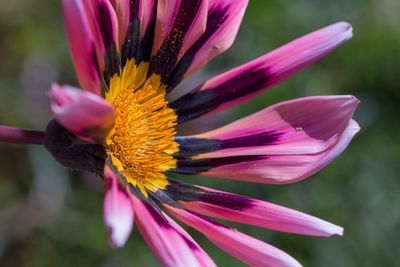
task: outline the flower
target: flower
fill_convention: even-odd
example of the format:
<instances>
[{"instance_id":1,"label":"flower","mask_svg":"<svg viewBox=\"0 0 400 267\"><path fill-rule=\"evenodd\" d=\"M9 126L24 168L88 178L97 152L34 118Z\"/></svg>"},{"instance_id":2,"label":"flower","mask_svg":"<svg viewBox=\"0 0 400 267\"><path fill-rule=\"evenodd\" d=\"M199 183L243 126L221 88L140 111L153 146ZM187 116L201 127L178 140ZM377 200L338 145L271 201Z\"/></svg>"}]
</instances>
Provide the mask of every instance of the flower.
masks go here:
<instances>
[{"instance_id":1,"label":"flower","mask_svg":"<svg viewBox=\"0 0 400 267\"><path fill-rule=\"evenodd\" d=\"M298 262L286 253L268 244L209 219L213 217L275 230L314 236L341 235L344 230L340 227L309 215L260 200L186 183L170 178L171 173L184 174L271 184L287 184L305 179L320 170L342 153L359 129L358 124L351 118L359 100L352 96L318 96L301 98L278 103L254 114L212 131L190 136L180 136L176 129L178 124L237 105L285 80L330 52L352 37L352 28L348 23L340 22L309 34L246 64L208 80L187 94L171 102L166 96L182 81L232 45L248 2L240 0L62 0L64 19L75 69L82 90L70 86L53 84L49 94L54 117L43 134L0 126L0 140L24 143L43 143L52 155L65 167L96 173L103 177L105 187L104 220L113 247L122 247L129 237L135 222L148 245L164 266L215 266L212 260L196 242L176 223L166 213L170 214L203 234L218 247L247 264L254 266L301 266Z\"/></svg>"}]
</instances>

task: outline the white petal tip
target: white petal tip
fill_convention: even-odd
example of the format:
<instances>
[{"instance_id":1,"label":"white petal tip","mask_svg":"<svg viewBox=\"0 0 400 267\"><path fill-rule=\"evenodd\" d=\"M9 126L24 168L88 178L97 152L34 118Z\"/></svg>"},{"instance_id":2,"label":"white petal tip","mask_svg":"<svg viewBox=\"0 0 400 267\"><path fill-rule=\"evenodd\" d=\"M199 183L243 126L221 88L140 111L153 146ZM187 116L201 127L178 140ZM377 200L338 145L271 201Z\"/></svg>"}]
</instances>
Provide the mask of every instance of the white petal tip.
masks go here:
<instances>
[{"instance_id":1,"label":"white petal tip","mask_svg":"<svg viewBox=\"0 0 400 267\"><path fill-rule=\"evenodd\" d=\"M341 30L344 34L346 40L351 39L353 35L353 28L351 24L347 22L338 22L338 23L334 25L337 25L335 26L341 29Z\"/></svg>"}]
</instances>

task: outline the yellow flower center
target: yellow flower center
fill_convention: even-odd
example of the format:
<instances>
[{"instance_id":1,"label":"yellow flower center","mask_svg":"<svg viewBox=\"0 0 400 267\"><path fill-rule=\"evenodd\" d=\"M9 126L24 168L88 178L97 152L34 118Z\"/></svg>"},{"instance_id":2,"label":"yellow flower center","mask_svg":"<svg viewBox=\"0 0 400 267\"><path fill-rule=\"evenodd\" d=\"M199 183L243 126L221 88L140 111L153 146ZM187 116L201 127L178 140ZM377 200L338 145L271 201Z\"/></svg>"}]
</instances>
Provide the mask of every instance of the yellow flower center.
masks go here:
<instances>
[{"instance_id":1,"label":"yellow flower center","mask_svg":"<svg viewBox=\"0 0 400 267\"><path fill-rule=\"evenodd\" d=\"M126 65L121 74L113 77L110 82L110 90L106 94L106 100L113 105L116 113L115 126L108 136L105 144L107 153L116 167L125 177L129 183L139 188L147 198L147 190L155 192L158 188L165 189L168 183L164 172L177 166L172 154L178 151L178 145L173 138L176 133L175 129L177 116L173 110L167 106L168 103L165 98L165 88L160 82L159 75L153 75L147 80L148 63L143 63L136 67L132 59Z\"/></svg>"}]
</instances>

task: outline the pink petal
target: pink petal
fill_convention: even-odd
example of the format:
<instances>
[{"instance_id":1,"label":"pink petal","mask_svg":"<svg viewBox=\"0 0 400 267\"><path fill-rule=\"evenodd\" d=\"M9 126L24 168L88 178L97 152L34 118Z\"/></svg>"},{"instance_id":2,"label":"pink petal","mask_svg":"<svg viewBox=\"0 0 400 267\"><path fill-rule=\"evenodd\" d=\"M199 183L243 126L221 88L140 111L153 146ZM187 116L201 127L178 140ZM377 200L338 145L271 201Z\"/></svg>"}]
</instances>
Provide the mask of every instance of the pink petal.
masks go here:
<instances>
[{"instance_id":1,"label":"pink petal","mask_svg":"<svg viewBox=\"0 0 400 267\"><path fill-rule=\"evenodd\" d=\"M55 84L53 85L49 94L51 104L51 108L57 121L63 126L72 132L81 139L88 142L101 142L106 136L113 126L115 115L112 106L103 99L96 95L91 93L74 88L70 86L60 86Z\"/></svg>"},{"instance_id":2,"label":"pink petal","mask_svg":"<svg viewBox=\"0 0 400 267\"><path fill-rule=\"evenodd\" d=\"M166 206L167 210L180 220L186 224L202 233L219 248L251 266L272 266L276 267L301 266L296 260L284 252L272 246L254 238L205 218L198 216L193 213L184 210Z\"/></svg>"},{"instance_id":3,"label":"pink petal","mask_svg":"<svg viewBox=\"0 0 400 267\"><path fill-rule=\"evenodd\" d=\"M344 22L340 22L327 27L307 35L271 52L266 55L218 76L204 83L190 93L171 104L179 116L180 121L196 118L206 113L219 111L241 103L285 80L327 54L348 40L352 37L352 29L350 24Z\"/></svg>"},{"instance_id":4,"label":"pink petal","mask_svg":"<svg viewBox=\"0 0 400 267\"><path fill-rule=\"evenodd\" d=\"M304 179L320 170L342 153L359 129L358 124L350 119L358 103L357 99L351 96L324 96L322 97L307 97L279 103L252 115L216 130L203 134L195 136L195 140L213 140L218 142L217 151L200 154L191 159L179 159L176 172L192 174L199 174L205 176L274 184L290 183ZM180 149L187 150L184 146Z\"/></svg>"},{"instance_id":5,"label":"pink petal","mask_svg":"<svg viewBox=\"0 0 400 267\"><path fill-rule=\"evenodd\" d=\"M157 17L157 22L155 32L153 47L153 58L150 67L150 72L160 74L164 82L167 79L179 59L188 48L204 33L206 25L208 1L204 0L192 1L194 0L161 0L158 2Z\"/></svg>"},{"instance_id":6,"label":"pink petal","mask_svg":"<svg viewBox=\"0 0 400 267\"><path fill-rule=\"evenodd\" d=\"M157 12L156 7L156 0L140 0L139 11L140 31L140 36L142 40L145 36L146 32L148 31L149 27L152 22L152 19L154 15L154 12Z\"/></svg>"},{"instance_id":7,"label":"pink petal","mask_svg":"<svg viewBox=\"0 0 400 267\"><path fill-rule=\"evenodd\" d=\"M121 186L112 170L106 165L104 169L105 196L104 201L104 221L109 233L110 242L115 248L123 247L128 239L133 228L134 216L133 204L126 190Z\"/></svg>"},{"instance_id":8,"label":"pink petal","mask_svg":"<svg viewBox=\"0 0 400 267\"><path fill-rule=\"evenodd\" d=\"M124 43L129 24L131 9L130 11L131 3L132 2L137 2L138 0L133 1L129 0L110 0L110 2L113 6L118 20L118 25L119 33L118 31L119 41L120 46Z\"/></svg>"},{"instance_id":9,"label":"pink petal","mask_svg":"<svg viewBox=\"0 0 400 267\"><path fill-rule=\"evenodd\" d=\"M99 71L97 67L99 64L96 58L96 42L88 20L86 9L82 1L76 0L64 0L62 1L65 25L69 41L73 61L80 85L85 89L96 94L100 95L101 86L100 83Z\"/></svg>"},{"instance_id":10,"label":"pink petal","mask_svg":"<svg viewBox=\"0 0 400 267\"><path fill-rule=\"evenodd\" d=\"M287 232L315 236L329 236L334 234L343 235L343 228L309 215L284 207L252 198L207 188L182 183L177 181L171 180L167 193L182 206L191 211L220 219L258 226L264 228Z\"/></svg>"},{"instance_id":11,"label":"pink petal","mask_svg":"<svg viewBox=\"0 0 400 267\"><path fill-rule=\"evenodd\" d=\"M94 34L96 38L96 44L98 51L98 56L104 57L107 50L113 45L119 48L118 35L118 21L116 13L110 1L108 0L84 0L87 12L87 16L91 27Z\"/></svg>"},{"instance_id":12,"label":"pink petal","mask_svg":"<svg viewBox=\"0 0 400 267\"><path fill-rule=\"evenodd\" d=\"M202 266L206 267L215 265L209 257L184 230L163 213L155 208L146 201L132 195L132 198L137 216L137 225L143 237L163 266L173 267Z\"/></svg>"}]
</instances>

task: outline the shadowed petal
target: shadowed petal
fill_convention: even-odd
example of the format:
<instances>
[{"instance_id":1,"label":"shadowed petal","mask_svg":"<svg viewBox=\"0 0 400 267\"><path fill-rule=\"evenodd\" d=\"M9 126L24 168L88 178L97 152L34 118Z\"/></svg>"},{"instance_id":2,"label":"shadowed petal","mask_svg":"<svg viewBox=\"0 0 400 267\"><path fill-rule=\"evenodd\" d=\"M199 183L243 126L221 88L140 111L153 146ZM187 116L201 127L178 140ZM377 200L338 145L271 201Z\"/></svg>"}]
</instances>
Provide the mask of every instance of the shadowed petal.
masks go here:
<instances>
[{"instance_id":1,"label":"shadowed petal","mask_svg":"<svg viewBox=\"0 0 400 267\"><path fill-rule=\"evenodd\" d=\"M147 243L157 257L164 266L173 267L202 266L206 267L215 265L209 257L201 248L180 226L175 223L168 217L145 200L141 199L136 196L132 195L132 198L137 216L137 224L140 232Z\"/></svg>"},{"instance_id":2,"label":"shadowed petal","mask_svg":"<svg viewBox=\"0 0 400 267\"><path fill-rule=\"evenodd\" d=\"M119 183L117 178L110 167L106 165L104 169L104 174L105 194L103 210L104 216L104 222L109 233L110 242L114 247L119 248L124 246L129 237L133 227L134 217L134 213L132 201L127 192Z\"/></svg>"},{"instance_id":3,"label":"shadowed petal","mask_svg":"<svg viewBox=\"0 0 400 267\"><path fill-rule=\"evenodd\" d=\"M51 104L51 108L57 121L62 125L81 139L90 142L101 142L106 136L113 126L115 115L112 106L109 104L102 98L94 94L87 92L68 86L53 85L49 93Z\"/></svg>"},{"instance_id":4,"label":"shadowed petal","mask_svg":"<svg viewBox=\"0 0 400 267\"><path fill-rule=\"evenodd\" d=\"M359 101L351 96L324 96L322 97L309 97L292 100L280 103L216 130L196 136L189 142L183 138L175 140L180 144L181 156L193 156L197 147L201 149L192 159L188 158L178 159L176 172L191 174L200 174L206 176L266 183L289 183L303 179L315 173L335 159L346 147L359 129L358 124L350 119ZM195 142L203 143L208 150Z\"/></svg>"},{"instance_id":5,"label":"shadowed petal","mask_svg":"<svg viewBox=\"0 0 400 267\"><path fill-rule=\"evenodd\" d=\"M125 40L126 35L128 28L130 17L130 6L131 2L136 2L140 0L136 0L132 1L130 0L110 0L110 2L113 6L118 20L118 40L120 45L122 45Z\"/></svg>"},{"instance_id":6,"label":"shadowed petal","mask_svg":"<svg viewBox=\"0 0 400 267\"><path fill-rule=\"evenodd\" d=\"M82 1L76 0L64 0L62 1L65 25L69 41L73 61L80 85L85 89L99 95L101 89L99 71L98 67L100 64L98 61L96 51L96 40L89 23L85 6Z\"/></svg>"},{"instance_id":7,"label":"shadowed petal","mask_svg":"<svg viewBox=\"0 0 400 267\"><path fill-rule=\"evenodd\" d=\"M246 8L249 0L210 0L208 7L207 23L205 32L201 36L186 52L166 82L168 86L168 91L170 91L185 78L189 76L202 67L208 62L229 48L232 44L236 36Z\"/></svg>"},{"instance_id":8,"label":"shadowed petal","mask_svg":"<svg viewBox=\"0 0 400 267\"><path fill-rule=\"evenodd\" d=\"M187 211L169 206L165 206L169 212L170 212L181 221L204 234L208 239L221 249L249 265L259 267L264 266L287 267L302 266L296 260L284 252L272 246L254 238L215 222L208 219Z\"/></svg>"},{"instance_id":9,"label":"shadowed petal","mask_svg":"<svg viewBox=\"0 0 400 267\"><path fill-rule=\"evenodd\" d=\"M204 0L161 0L158 2L157 17L157 22L155 30L153 49L153 56L150 67L150 73L155 73L161 75L163 82L167 79L179 59L194 42L204 33L206 25L208 1Z\"/></svg>"},{"instance_id":10,"label":"shadowed petal","mask_svg":"<svg viewBox=\"0 0 400 267\"><path fill-rule=\"evenodd\" d=\"M207 113L219 111L240 103L249 99L293 75L327 54L348 40L352 37L352 29L350 24L343 22L332 25L307 35L271 52L266 55L230 71L222 74L204 83L190 93L173 102L170 106L175 109L180 121L181 122L196 118Z\"/></svg>"},{"instance_id":11,"label":"shadowed petal","mask_svg":"<svg viewBox=\"0 0 400 267\"><path fill-rule=\"evenodd\" d=\"M172 180L167 188L167 194L169 195L180 204L189 210L202 214L225 220L248 224L270 229L287 232L315 236L329 236L334 234L343 235L343 228L309 215L294 210L270 203L235 194L220 191L204 187L195 186Z\"/></svg>"}]
</instances>

